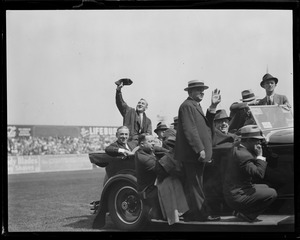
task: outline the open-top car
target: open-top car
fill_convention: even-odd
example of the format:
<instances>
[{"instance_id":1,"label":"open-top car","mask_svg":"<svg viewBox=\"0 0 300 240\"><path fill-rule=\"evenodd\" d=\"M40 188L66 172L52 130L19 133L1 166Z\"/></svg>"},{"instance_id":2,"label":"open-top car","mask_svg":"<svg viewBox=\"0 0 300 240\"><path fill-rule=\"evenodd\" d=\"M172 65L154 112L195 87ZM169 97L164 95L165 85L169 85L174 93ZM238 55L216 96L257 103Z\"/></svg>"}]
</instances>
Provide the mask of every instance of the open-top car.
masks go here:
<instances>
[{"instance_id":1,"label":"open-top car","mask_svg":"<svg viewBox=\"0 0 300 240\"><path fill-rule=\"evenodd\" d=\"M283 106L250 106L250 111L256 123L261 130L266 140L263 146L263 152L268 164L267 170L264 179L259 181L267 184L277 190L278 197L267 213L271 216L283 215L291 218L294 214L294 158L293 119L293 115L290 109ZM149 219L147 209L137 191L137 181L135 171L135 166L134 157L111 157L104 153L89 153L90 162L100 167L105 167L106 172L108 179L105 184L101 194L100 205L97 211L94 223L94 227L103 227L105 223L105 215L109 212L111 218L116 227L123 230L137 230L142 228L147 221L158 221ZM213 196L207 195L208 200L219 196L219 202L222 202L221 214L221 222L216 223L219 225L223 222L225 227L234 223L232 220L228 221L228 216L231 216L232 210L226 205L222 199L222 191L218 194ZM226 171L226 161L231 160L225 158L222 163L216 161L212 164L217 164L223 173ZM218 147L214 148L214 153L220 153L230 151L231 145L222 148ZM214 180L215 176L221 178L223 174L215 174L212 179L208 173L204 178L204 185L208 182ZM271 225L278 225L283 218L278 218L278 221L273 221ZM212 166L208 171L214 171ZM265 223L258 223L268 225Z\"/></svg>"}]
</instances>

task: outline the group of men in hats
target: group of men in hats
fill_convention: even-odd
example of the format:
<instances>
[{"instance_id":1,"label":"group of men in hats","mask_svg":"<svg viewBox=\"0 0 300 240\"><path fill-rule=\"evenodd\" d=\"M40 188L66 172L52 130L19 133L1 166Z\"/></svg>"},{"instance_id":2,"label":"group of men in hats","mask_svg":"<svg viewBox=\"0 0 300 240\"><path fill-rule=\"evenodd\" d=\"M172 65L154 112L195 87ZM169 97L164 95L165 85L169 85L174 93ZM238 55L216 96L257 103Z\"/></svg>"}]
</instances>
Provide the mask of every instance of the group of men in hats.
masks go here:
<instances>
[{"instance_id":1,"label":"group of men in hats","mask_svg":"<svg viewBox=\"0 0 300 240\"><path fill-rule=\"evenodd\" d=\"M184 192L184 196L181 200L181 218L185 221L219 221L220 217L214 214L212 207L205 195L207 188L204 184L210 182L206 179L212 179L211 175L205 178L207 182L203 183L205 165L208 170L206 174L210 172L212 159L221 161L222 156L228 157L228 166L218 165L221 169L215 170L215 173L220 174L222 182L216 184L223 187L222 191L226 202L234 211L235 216L249 222L257 221L257 216L267 208L276 198L276 191L266 185L253 184L251 178L256 177L263 178L267 165L261 147L262 134L258 127L252 121L251 117L247 115L247 111L243 110L243 121L239 110L246 109L250 105L284 104L290 107L286 96L275 93L275 88L279 80L268 73L263 76L260 86L266 90L266 96L259 101L251 89L242 91L242 103L234 103L230 108L230 117L224 109L216 110L221 100L220 90L216 89L212 91L211 104L205 114L200 103L204 96L204 91L209 88L201 80L189 80L188 85L184 90L188 93L188 98L179 106L178 116L174 117L174 128L168 128L166 124L159 122L154 132L158 135L159 145L168 149L168 155L161 159L173 159L167 164L153 157L154 143L151 120L145 114L148 104L145 99L140 99L136 108L130 108L122 98L121 87L132 84L131 79L121 79L117 81L116 104L123 118L123 124L129 131L128 141L134 141L139 148L135 153L136 171L142 170L143 174L137 173L138 183L143 182L144 186L154 184L154 180L163 172L166 179L166 167L173 161L174 167L177 163L182 173L180 181L183 187L179 189ZM171 218L165 211L162 215L171 223L179 221L179 214L175 215L167 206L166 198L160 198L160 205L164 210L171 211ZM213 155L213 147L220 146L224 148L232 147L231 156L223 155ZM230 132L235 129L240 131L239 138ZM160 185L161 195L167 196L162 192L165 188ZM113 150L123 154L128 150ZM146 175L151 176L149 181L145 180Z\"/></svg>"},{"instance_id":2,"label":"group of men in hats","mask_svg":"<svg viewBox=\"0 0 300 240\"><path fill-rule=\"evenodd\" d=\"M275 89L279 80L268 73L263 76L261 83L260 81L260 86L265 89L266 95L263 99L258 99L251 89L249 89L242 91L242 97L241 102L234 102L230 107L230 117L232 118L230 126L228 131L235 131L245 125L256 124L249 110L248 106L259 105L284 105L288 108L291 108L288 98L284 95L275 93Z\"/></svg>"},{"instance_id":3,"label":"group of men in hats","mask_svg":"<svg viewBox=\"0 0 300 240\"><path fill-rule=\"evenodd\" d=\"M215 110L221 98L217 89L212 92L211 105L205 115L200 104L203 98L204 92L208 87L202 82L195 80L188 82L187 91L189 96L182 104L179 109L177 136L175 148L175 158L183 163L183 167L185 172L185 181L184 181L187 198L190 209L185 216L192 220L219 220L218 216L211 215L212 211L212 204L205 197L206 188L203 184L204 169L211 158L217 159L226 156L228 164L227 166L220 164L219 167L224 168L219 171L222 181L216 184L225 186L222 189L224 198L228 206L234 210L234 215L239 218L249 222L258 221L257 216L263 212L277 197L276 190L264 184L252 184L252 177L263 179L266 171L267 164L266 160L263 156L261 141L263 138L262 133L249 116L248 122L244 122L239 129L241 141L237 141L236 136L228 132L231 116L228 117L225 110ZM273 95L272 101L267 103L274 104L284 104L289 105L286 97L273 93L278 80L267 73L263 78L261 84L266 90L267 99ZM250 91L242 91L243 102L250 102L254 104L265 104L262 100L257 103L255 95ZM212 146L229 145L232 150L218 156L214 156L212 152ZM207 181L204 183L210 187Z\"/></svg>"}]
</instances>

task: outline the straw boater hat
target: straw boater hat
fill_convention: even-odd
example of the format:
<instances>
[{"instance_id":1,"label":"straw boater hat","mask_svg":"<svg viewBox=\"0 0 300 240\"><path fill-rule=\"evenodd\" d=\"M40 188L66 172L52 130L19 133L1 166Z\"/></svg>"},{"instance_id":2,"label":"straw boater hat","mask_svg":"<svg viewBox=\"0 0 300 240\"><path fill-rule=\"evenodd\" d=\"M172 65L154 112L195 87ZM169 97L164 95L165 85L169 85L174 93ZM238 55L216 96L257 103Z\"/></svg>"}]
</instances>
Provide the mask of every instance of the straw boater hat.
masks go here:
<instances>
[{"instance_id":1,"label":"straw boater hat","mask_svg":"<svg viewBox=\"0 0 300 240\"><path fill-rule=\"evenodd\" d=\"M263 87L264 83L269 80L274 80L276 85L278 83L278 79L272 76L272 75L268 73L264 75L260 84L261 87Z\"/></svg>"},{"instance_id":2,"label":"straw boater hat","mask_svg":"<svg viewBox=\"0 0 300 240\"><path fill-rule=\"evenodd\" d=\"M156 130L155 128L154 132L157 133L157 131L162 130L167 130L168 129L167 125L162 123L163 122L159 122L157 125Z\"/></svg>"},{"instance_id":3,"label":"straw boater hat","mask_svg":"<svg viewBox=\"0 0 300 240\"><path fill-rule=\"evenodd\" d=\"M241 138L243 139L247 138L264 139L263 135L262 137L262 133L261 131L257 125L247 125L243 127L240 130Z\"/></svg>"},{"instance_id":4,"label":"straw boater hat","mask_svg":"<svg viewBox=\"0 0 300 240\"><path fill-rule=\"evenodd\" d=\"M256 99L256 97L252 91L251 89L247 90L242 91L242 97L241 101L246 102L252 101L252 100Z\"/></svg>"},{"instance_id":5,"label":"straw boater hat","mask_svg":"<svg viewBox=\"0 0 300 240\"><path fill-rule=\"evenodd\" d=\"M123 78L121 79L120 79L114 83L119 86L123 81L123 85L131 85L133 83L131 79L127 78Z\"/></svg>"},{"instance_id":6,"label":"straw boater hat","mask_svg":"<svg viewBox=\"0 0 300 240\"><path fill-rule=\"evenodd\" d=\"M219 109L221 110L217 110L216 113L214 120L214 121L218 120L225 119L231 120L231 117L228 116L225 109Z\"/></svg>"},{"instance_id":7,"label":"straw boater hat","mask_svg":"<svg viewBox=\"0 0 300 240\"><path fill-rule=\"evenodd\" d=\"M187 91L189 89L197 87L201 87L205 89L206 89L210 88L204 84L204 82L197 80L192 80L188 82L188 87L187 87L183 90Z\"/></svg>"}]
</instances>

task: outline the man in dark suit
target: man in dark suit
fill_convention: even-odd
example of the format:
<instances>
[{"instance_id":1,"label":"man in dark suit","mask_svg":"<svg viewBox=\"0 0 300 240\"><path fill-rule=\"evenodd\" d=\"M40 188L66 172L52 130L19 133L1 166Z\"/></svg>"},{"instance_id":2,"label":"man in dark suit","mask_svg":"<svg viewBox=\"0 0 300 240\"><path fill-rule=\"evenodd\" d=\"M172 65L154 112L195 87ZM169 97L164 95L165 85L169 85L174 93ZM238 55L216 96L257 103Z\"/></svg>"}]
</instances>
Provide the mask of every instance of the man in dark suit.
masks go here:
<instances>
[{"instance_id":1,"label":"man in dark suit","mask_svg":"<svg viewBox=\"0 0 300 240\"><path fill-rule=\"evenodd\" d=\"M259 101L258 105L277 105L275 104L281 105L285 105L290 108L291 107L286 96L275 93L275 89L277 85L278 81L278 79L272 76L272 75L268 73L264 75L260 84L261 87L264 88L266 92L266 96L262 99Z\"/></svg>"},{"instance_id":2,"label":"man in dark suit","mask_svg":"<svg viewBox=\"0 0 300 240\"><path fill-rule=\"evenodd\" d=\"M215 128L213 140L213 159L212 163L206 165L204 173L204 188L208 203L213 214L216 215L221 215L224 209L225 204L224 204L222 187L224 178L224 174L226 170L226 164L228 160L228 154L234 143L237 139L236 135L228 132L230 118L227 114L225 109L216 110L216 114L214 120L214 126Z\"/></svg>"},{"instance_id":3,"label":"man in dark suit","mask_svg":"<svg viewBox=\"0 0 300 240\"><path fill-rule=\"evenodd\" d=\"M105 148L105 152L109 155L113 157L120 156L133 156L134 154L135 153L131 151L138 145L134 142L130 141L128 141L129 137L129 130L127 126L122 126L118 128L116 133L117 141L114 142Z\"/></svg>"},{"instance_id":4,"label":"man in dark suit","mask_svg":"<svg viewBox=\"0 0 300 240\"><path fill-rule=\"evenodd\" d=\"M205 116L200 105L204 95L204 90L208 88L204 83L198 80L193 80L188 82L188 87L183 90L188 91L188 97L181 105L179 109L178 120L178 124L174 157L177 160L182 162L185 173L185 181L184 186L190 210L185 216L186 221L191 221L195 220L199 221L214 220L218 220L221 218L215 219L209 215L205 202L204 204L205 197L203 189L203 174L205 163L211 161L212 153L213 121L217 106L221 100L220 91L216 89L212 92L211 105Z\"/></svg>"},{"instance_id":5,"label":"man in dark suit","mask_svg":"<svg viewBox=\"0 0 300 240\"><path fill-rule=\"evenodd\" d=\"M275 189L271 188L265 184L253 184L251 179L256 178L264 179L264 177L267 165L266 159L263 155L263 152L261 142L264 138L260 130L257 125L248 125L240 128L241 137L241 141L238 145L233 147L232 151L232 155L229 159L227 167L223 189L225 200L230 207L234 210L234 215L239 218L248 222L253 222L258 221L257 217L276 199L277 193Z\"/></svg>"},{"instance_id":6,"label":"man in dark suit","mask_svg":"<svg viewBox=\"0 0 300 240\"><path fill-rule=\"evenodd\" d=\"M113 157L121 156L123 157L134 156L134 155L137 145L135 141L128 141L129 137L129 130L127 126L122 126L118 128L116 133L117 141L114 142L105 148L105 152L109 155ZM106 173L103 182L103 187L108 179L108 176Z\"/></svg>"},{"instance_id":7,"label":"man in dark suit","mask_svg":"<svg viewBox=\"0 0 300 240\"><path fill-rule=\"evenodd\" d=\"M120 81L120 80L115 83L119 86L117 86L116 93L116 104L120 112L123 117L123 125L127 126L129 129L130 133L129 140L133 140L138 141L138 137L141 133L145 133L152 134L152 124L150 119L146 116L145 112L148 106L147 100L143 99L143 98L139 100L135 109L133 108L128 106L126 102L123 99L121 89L123 87L124 83L125 80L129 80L130 79L124 79L124 81Z\"/></svg>"},{"instance_id":8,"label":"man in dark suit","mask_svg":"<svg viewBox=\"0 0 300 240\"><path fill-rule=\"evenodd\" d=\"M217 110L216 113L214 120L215 134L213 140L213 146L215 146L227 143L233 143L235 140L236 139L236 135L228 132L229 128L229 122L231 119L232 118L228 116L225 109L219 109L221 110Z\"/></svg>"},{"instance_id":9,"label":"man in dark suit","mask_svg":"<svg viewBox=\"0 0 300 240\"><path fill-rule=\"evenodd\" d=\"M114 142L105 148L105 152L109 155L113 157L117 157L119 156L123 157L134 156L134 155L137 145L135 141L128 142L129 135L129 131L128 127L124 126L120 126L117 130L116 133L117 141ZM92 213L96 213L97 209L98 207L99 209L100 201L94 201L90 203ZM105 177L104 175L103 183L103 187L109 178L107 173L108 169L106 168Z\"/></svg>"},{"instance_id":10,"label":"man in dark suit","mask_svg":"<svg viewBox=\"0 0 300 240\"><path fill-rule=\"evenodd\" d=\"M161 175L163 170L158 163L157 158L155 154L154 143L154 137L151 135L143 133L144 134L139 135L138 141L139 147L135 154L135 166L137 182L137 189L141 197L145 204L144 207L149 208L149 217L152 218L162 219L162 214L160 209L158 197L157 188L154 184L157 177L157 175Z\"/></svg>"},{"instance_id":11,"label":"man in dark suit","mask_svg":"<svg viewBox=\"0 0 300 240\"><path fill-rule=\"evenodd\" d=\"M245 125L254 124L255 124L255 122L250 111L249 106L257 105L259 101L251 89L246 89L248 90L243 90L241 93L242 97L241 102L234 102L230 107L230 117L231 119L229 123L229 132L235 132Z\"/></svg>"},{"instance_id":12,"label":"man in dark suit","mask_svg":"<svg viewBox=\"0 0 300 240\"><path fill-rule=\"evenodd\" d=\"M157 125L156 129L153 131L157 134L157 138L155 138L155 144L158 146L162 147L164 138L164 134L165 132L168 128L166 124L162 122L159 122Z\"/></svg>"}]
</instances>

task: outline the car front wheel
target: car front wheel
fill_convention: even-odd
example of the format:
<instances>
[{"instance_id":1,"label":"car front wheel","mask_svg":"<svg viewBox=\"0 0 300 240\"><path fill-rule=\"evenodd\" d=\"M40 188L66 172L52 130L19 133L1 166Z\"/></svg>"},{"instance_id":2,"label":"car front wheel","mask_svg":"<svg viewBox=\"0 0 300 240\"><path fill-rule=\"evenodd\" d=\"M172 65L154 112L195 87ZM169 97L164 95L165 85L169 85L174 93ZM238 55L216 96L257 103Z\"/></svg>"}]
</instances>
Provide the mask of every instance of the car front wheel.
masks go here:
<instances>
[{"instance_id":1,"label":"car front wheel","mask_svg":"<svg viewBox=\"0 0 300 240\"><path fill-rule=\"evenodd\" d=\"M126 230L136 230L142 227L146 219L146 210L141 199L139 197L136 187L133 183L127 182L119 182L114 186L109 195L108 207L110 214L111 218L114 223L119 229Z\"/></svg>"}]
</instances>

